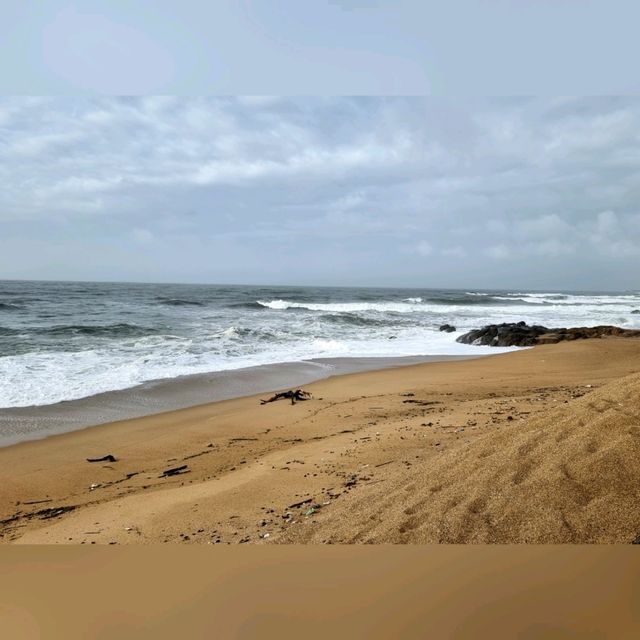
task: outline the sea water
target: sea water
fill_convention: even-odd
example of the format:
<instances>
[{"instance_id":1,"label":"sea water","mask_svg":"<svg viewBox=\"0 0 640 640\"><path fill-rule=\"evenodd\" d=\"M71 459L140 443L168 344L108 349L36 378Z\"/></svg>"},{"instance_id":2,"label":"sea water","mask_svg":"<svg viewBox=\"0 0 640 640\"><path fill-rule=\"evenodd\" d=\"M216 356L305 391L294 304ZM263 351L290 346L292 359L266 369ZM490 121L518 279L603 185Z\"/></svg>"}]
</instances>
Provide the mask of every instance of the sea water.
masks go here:
<instances>
[{"instance_id":1,"label":"sea water","mask_svg":"<svg viewBox=\"0 0 640 640\"><path fill-rule=\"evenodd\" d=\"M425 289L236 286L167 284L0 281L0 408L46 405L133 387L149 381L284 362L324 358L478 355L509 350L459 344L455 341L462 333L489 323L522 321L550 326L591 326L607 324L640 329L640 297L640 292L558 292ZM457 327L454 333L439 332L440 325L447 323Z\"/></svg>"}]
</instances>

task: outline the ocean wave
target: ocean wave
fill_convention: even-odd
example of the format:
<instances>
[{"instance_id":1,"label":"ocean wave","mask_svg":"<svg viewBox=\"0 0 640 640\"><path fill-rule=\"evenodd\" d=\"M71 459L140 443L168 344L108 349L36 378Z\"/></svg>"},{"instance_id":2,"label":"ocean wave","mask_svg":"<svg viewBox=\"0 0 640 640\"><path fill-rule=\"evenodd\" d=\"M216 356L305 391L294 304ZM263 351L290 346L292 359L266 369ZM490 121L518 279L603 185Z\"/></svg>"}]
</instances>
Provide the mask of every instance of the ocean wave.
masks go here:
<instances>
[{"instance_id":1,"label":"ocean wave","mask_svg":"<svg viewBox=\"0 0 640 640\"><path fill-rule=\"evenodd\" d=\"M241 309L246 309L263 310L266 308L265 305L260 303L256 301L246 302L232 303L227 305L228 308Z\"/></svg>"},{"instance_id":2,"label":"ocean wave","mask_svg":"<svg viewBox=\"0 0 640 640\"><path fill-rule=\"evenodd\" d=\"M159 304L169 306L196 306L200 307L205 306L204 302L186 299L173 298L157 297L156 299Z\"/></svg>"},{"instance_id":3,"label":"ocean wave","mask_svg":"<svg viewBox=\"0 0 640 640\"><path fill-rule=\"evenodd\" d=\"M259 306L275 310L284 310L292 308L300 308L312 310L307 304L285 301L286 300L276 299L278 300L265 301L257 300L256 302Z\"/></svg>"},{"instance_id":4,"label":"ocean wave","mask_svg":"<svg viewBox=\"0 0 640 640\"><path fill-rule=\"evenodd\" d=\"M13 303L8 303L0 302L0 311L17 311L25 308L22 305Z\"/></svg>"},{"instance_id":5,"label":"ocean wave","mask_svg":"<svg viewBox=\"0 0 640 640\"><path fill-rule=\"evenodd\" d=\"M439 305L470 306L504 306L520 304L521 305L534 304L522 298L512 298L504 296L492 295L482 295L467 297L467 295L455 296L433 296L428 298L428 302L432 304Z\"/></svg>"},{"instance_id":6,"label":"ocean wave","mask_svg":"<svg viewBox=\"0 0 640 640\"><path fill-rule=\"evenodd\" d=\"M522 297L535 299L539 298L547 300L565 300L570 297L566 294L518 294Z\"/></svg>"},{"instance_id":7,"label":"ocean wave","mask_svg":"<svg viewBox=\"0 0 640 640\"><path fill-rule=\"evenodd\" d=\"M581 305L623 305L640 298L637 294L621 294L617 295L609 294L576 294L553 292L506 292L498 294L467 292L467 295L492 298L497 300L510 301L521 301L531 304L557 304L578 306Z\"/></svg>"},{"instance_id":8,"label":"ocean wave","mask_svg":"<svg viewBox=\"0 0 640 640\"><path fill-rule=\"evenodd\" d=\"M116 323L118 324L100 325L59 325L51 327L41 327L26 329L30 332L43 335L71 337L76 336L117 337L130 337L145 336L160 333L160 329L124 323Z\"/></svg>"},{"instance_id":9,"label":"ocean wave","mask_svg":"<svg viewBox=\"0 0 640 640\"><path fill-rule=\"evenodd\" d=\"M276 299L278 300L265 301L257 300L258 304L265 308L282 311L297 310L315 311L327 313L333 312L337 313L372 312L413 313L421 310L425 310L425 305L413 303L385 301L377 302L348 302L326 303L298 302Z\"/></svg>"},{"instance_id":10,"label":"ocean wave","mask_svg":"<svg viewBox=\"0 0 640 640\"><path fill-rule=\"evenodd\" d=\"M536 304L544 304L545 300L541 298L532 298L528 299L525 296L521 297L517 297L510 295L501 296L499 295L490 296L490 300L500 303L514 304L514 303L535 305Z\"/></svg>"},{"instance_id":11,"label":"ocean wave","mask_svg":"<svg viewBox=\"0 0 640 640\"><path fill-rule=\"evenodd\" d=\"M496 296L477 298L461 296L439 296L435 295L427 298L408 298L401 301L382 300L375 302L362 301L354 302L325 303L315 302L297 302L280 299L276 299L269 301L258 300L257 304L262 308L282 311L297 310L328 312L364 312L368 311L406 313L437 311L439 307L448 306L462 307L467 306L488 306L533 305L537 303L518 298L511 298Z\"/></svg>"},{"instance_id":12,"label":"ocean wave","mask_svg":"<svg viewBox=\"0 0 640 640\"><path fill-rule=\"evenodd\" d=\"M504 296L505 299L516 300L516 296L528 303L540 305L575 306L590 306L594 307L601 306L627 306L631 304L636 303L640 300L639 296L632 294L608 295L586 294L582 295L574 294L548 293L509 293Z\"/></svg>"},{"instance_id":13,"label":"ocean wave","mask_svg":"<svg viewBox=\"0 0 640 640\"><path fill-rule=\"evenodd\" d=\"M267 330L254 328L240 327L233 325L229 327L213 334L211 337L235 340L242 339L250 342L255 341L266 341L270 342L276 340L276 335L272 332Z\"/></svg>"},{"instance_id":14,"label":"ocean wave","mask_svg":"<svg viewBox=\"0 0 640 640\"><path fill-rule=\"evenodd\" d=\"M320 315L317 319L323 322L339 325L370 327L397 326L399 319L395 318L386 320L377 318L366 317L350 312L342 312L338 313L328 313Z\"/></svg>"}]
</instances>

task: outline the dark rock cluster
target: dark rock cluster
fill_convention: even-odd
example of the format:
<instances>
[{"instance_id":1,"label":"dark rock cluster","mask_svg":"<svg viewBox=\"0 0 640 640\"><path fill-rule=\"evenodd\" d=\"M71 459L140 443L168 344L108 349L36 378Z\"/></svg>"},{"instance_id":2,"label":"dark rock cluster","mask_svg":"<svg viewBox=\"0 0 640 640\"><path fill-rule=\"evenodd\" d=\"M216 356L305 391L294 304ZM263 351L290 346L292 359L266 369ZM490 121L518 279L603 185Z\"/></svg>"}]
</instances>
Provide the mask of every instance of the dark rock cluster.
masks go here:
<instances>
[{"instance_id":1,"label":"dark rock cluster","mask_svg":"<svg viewBox=\"0 0 640 640\"><path fill-rule=\"evenodd\" d=\"M549 344L569 340L615 336L622 337L640 337L640 330L625 329L613 326L580 327L574 328L549 328L539 325L528 326L524 321L516 323L508 323L487 325L479 329L473 330L457 338L457 342L475 345L498 346L533 346L539 344Z\"/></svg>"}]
</instances>

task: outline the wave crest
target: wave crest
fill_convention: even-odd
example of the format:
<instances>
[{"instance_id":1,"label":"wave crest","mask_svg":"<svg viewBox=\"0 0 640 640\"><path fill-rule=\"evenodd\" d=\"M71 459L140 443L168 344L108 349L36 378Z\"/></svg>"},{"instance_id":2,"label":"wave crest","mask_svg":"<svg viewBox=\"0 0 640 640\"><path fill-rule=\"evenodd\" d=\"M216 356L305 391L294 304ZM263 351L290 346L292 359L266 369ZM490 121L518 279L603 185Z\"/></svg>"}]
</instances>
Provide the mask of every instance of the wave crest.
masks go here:
<instances>
[{"instance_id":1,"label":"wave crest","mask_svg":"<svg viewBox=\"0 0 640 640\"><path fill-rule=\"evenodd\" d=\"M206 305L203 302L194 300L173 298L157 297L156 299L161 305L172 306L196 306L201 307Z\"/></svg>"},{"instance_id":2,"label":"wave crest","mask_svg":"<svg viewBox=\"0 0 640 640\"><path fill-rule=\"evenodd\" d=\"M0 302L0 311L16 311L20 310L24 308L22 305L13 303L8 303Z\"/></svg>"},{"instance_id":3,"label":"wave crest","mask_svg":"<svg viewBox=\"0 0 640 640\"><path fill-rule=\"evenodd\" d=\"M40 335L63 336L83 336L81 335L104 337L129 337L144 336L152 334L160 333L160 329L124 323L116 323L118 324L100 325L60 325L48 328L39 327L34 329L26 329Z\"/></svg>"}]
</instances>

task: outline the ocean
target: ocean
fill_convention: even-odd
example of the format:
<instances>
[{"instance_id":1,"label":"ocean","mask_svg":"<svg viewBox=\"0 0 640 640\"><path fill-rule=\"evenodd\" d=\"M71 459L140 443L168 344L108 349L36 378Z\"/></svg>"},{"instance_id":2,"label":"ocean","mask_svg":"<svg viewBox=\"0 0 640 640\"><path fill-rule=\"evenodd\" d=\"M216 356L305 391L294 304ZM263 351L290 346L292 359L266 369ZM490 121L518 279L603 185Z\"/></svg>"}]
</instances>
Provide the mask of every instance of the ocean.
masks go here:
<instances>
[{"instance_id":1,"label":"ocean","mask_svg":"<svg viewBox=\"0 0 640 640\"><path fill-rule=\"evenodd\" d=\"M458 344L455 339L465 331L490 323L520 321L555 326L590 326L608 324L640 329L640 315L631 312L640 308L640 293L501 291L429 289L238 286L166 284L0 281L0 408L44 406L134 387L153 381L281 363L333 358L398 358L406 356L472 356L509 350ZM457 327L454 333L439 332L438 327L446 322Z\"/></svg>"}]
</instances>

